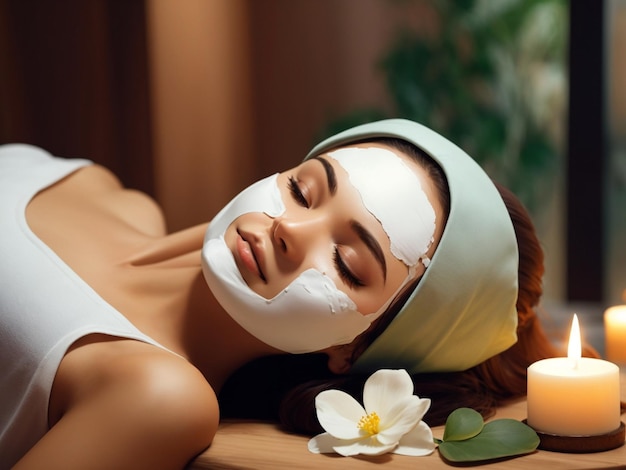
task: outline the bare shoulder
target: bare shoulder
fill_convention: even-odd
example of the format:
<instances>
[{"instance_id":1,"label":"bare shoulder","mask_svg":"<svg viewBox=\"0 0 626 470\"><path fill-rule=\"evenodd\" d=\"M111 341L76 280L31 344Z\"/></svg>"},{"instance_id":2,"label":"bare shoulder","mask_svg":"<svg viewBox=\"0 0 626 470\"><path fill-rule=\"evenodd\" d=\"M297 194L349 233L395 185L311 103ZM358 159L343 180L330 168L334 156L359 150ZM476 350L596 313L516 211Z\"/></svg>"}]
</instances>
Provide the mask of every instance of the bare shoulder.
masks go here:
<instances>
[{"instance_id":1,"label":"bare shoulder","mask_svg":"<svg viewBox=\"0 0 626 470\"><path fill-rule=\"evenodd\" d=\"M145 419L146 431L154 426L165 426L177 433L189 431L204 433L208 436L209 431L214 431L217 426L218 415L217 400L213 389L198 370L184 359L152 346L140 343L140 348L146 350L119 357L103 366L103 376L114 393L120 390L123 394L122 405L131 408Z\"/></svg>"},{"instance_id":2,"label":"bare shoulder","mask_svg":"<svg viewBox=\"0 0 626 470\"><path fill-rule=\"evenodd\" d=\"M132 407L135 413L147 412L145 418L149 421L160 421L173 427L195 424L202 426L210 424L217 405L215 393L202 374L191 364L181 357L152 345L137 341L92 335L76 345L67 355L61 366L70 368L69 378L73 381L71 399L78 400L88 400L91 396L106 392L118 400L120 406ZM156 415L149 414L156 409L159 411Z\"/></svg>"},{"instance_id":3,"label":"bare shoulder","mask_svg":"<svg viewBox=\"0 0 626 470\"><path fill-rule=\"evenodd\" d=\"M64 447L63 442L75 442L78 437L83 443L77 462L93 459L110 459L115 468L124 468L117 463L130 459L138 469L137 463L154 464L159 468L181 467L210 444L217 429L219 418L219 410L215 394L200 372L185 360L153 346L129 340L107 339L80 345L68 353L61 366L51 400L51 420L54 424L49 433L33 451L33 455L55 452ZM75 447L65 450L65 454L77 451Z\"/></svg>"}]
</instances>

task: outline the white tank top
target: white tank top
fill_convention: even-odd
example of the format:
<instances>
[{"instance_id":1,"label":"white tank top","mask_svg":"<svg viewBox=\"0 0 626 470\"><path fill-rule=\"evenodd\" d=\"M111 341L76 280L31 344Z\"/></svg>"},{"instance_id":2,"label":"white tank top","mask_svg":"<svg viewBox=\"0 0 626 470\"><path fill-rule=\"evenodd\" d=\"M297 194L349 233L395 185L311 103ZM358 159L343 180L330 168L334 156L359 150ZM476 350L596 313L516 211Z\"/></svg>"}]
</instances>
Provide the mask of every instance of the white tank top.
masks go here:
<instances>
[{"instance_id":1,"label":"white tank top","mask_svg":"<svg viewBox=\"0 0 626 470\"><path fill-rule=\"evenodd\" d=\"M24 211L35 194L75 171L92 163L86 160L72 160L56 158L39 148L20 144L0 146L0 469L9 468L27 452L48 430L48 405L52 384L59 365L69 346L84 335L99 333L142 341L162 347L131 324L123 315L104 300L28 228Z\"/></svg>"}]
</instances>

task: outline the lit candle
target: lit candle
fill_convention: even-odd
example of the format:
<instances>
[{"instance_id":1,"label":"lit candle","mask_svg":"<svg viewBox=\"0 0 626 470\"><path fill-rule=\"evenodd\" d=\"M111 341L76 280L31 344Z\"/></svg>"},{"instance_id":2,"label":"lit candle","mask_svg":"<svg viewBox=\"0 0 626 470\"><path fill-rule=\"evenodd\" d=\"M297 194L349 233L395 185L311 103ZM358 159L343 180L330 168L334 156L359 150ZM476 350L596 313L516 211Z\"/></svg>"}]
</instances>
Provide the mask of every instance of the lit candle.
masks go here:
<instances>
[{"instance_id":1,"label":"lit candle","mask_svg":"<svg viewBox=\"0 0 626 470\"><path fill-rule=\"evenodd\" d=\"M626 305L610 307L604 314L605 332L605 348L606 358L613 362L626 365Z\"/></svg>"},{"instance_id":2,"label":"lit candle","mask_svg":"<svg viewBox=\"0 0 626 470\"><path fill-rule=\"evenodd\" d=\"M619 369L615 364L599 359L581 357L581 338L576 314L573 320L568 349L568 357L552 358L535 362L528 368L527 419L528 424L539 432L563 436L587 436L611 433L620 427L620 384Z\"/></svg>"}]
</instances>

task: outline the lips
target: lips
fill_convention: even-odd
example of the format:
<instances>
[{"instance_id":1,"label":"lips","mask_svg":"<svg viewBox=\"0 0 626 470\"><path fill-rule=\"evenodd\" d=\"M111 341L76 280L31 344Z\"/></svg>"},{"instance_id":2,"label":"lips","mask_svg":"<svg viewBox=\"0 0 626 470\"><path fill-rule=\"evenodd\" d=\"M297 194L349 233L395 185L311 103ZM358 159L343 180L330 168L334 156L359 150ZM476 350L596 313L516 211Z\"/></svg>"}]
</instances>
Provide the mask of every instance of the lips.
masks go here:
<instances>
[{"instance_id":1,"label":"lips","mask_svg":"<svg viewBox=\"0 0 626 470\"><path fill-rule=\"evenodd\" d=\"M247 236L238 231L237 242L236 246L238 257L247 270L260 277L266 283L266 279L259 261L262 261L262 253L258 246L253 243L251 243L246 240Z\"/></svg>"}]
</instances>

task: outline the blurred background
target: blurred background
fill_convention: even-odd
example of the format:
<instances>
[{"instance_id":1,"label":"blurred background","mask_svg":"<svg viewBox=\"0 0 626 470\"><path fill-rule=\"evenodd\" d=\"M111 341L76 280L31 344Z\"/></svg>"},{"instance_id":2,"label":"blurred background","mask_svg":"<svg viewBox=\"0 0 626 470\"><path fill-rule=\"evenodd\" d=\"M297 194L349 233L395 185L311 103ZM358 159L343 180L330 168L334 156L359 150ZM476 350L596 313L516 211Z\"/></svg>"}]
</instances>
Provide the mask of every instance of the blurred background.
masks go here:
<instances>
[{"instance_id":1,"label":"blurred background","mask_svg":"<svg viewBox=\"0 0 626 470\"><path fill-rule=\"evenodd\" d=\"M626 281L626 87L626 0L223 0L40 0L0 0L0 143L20 141L38 145L61 157L87 157L112 169L127 186L146 191L162 203L171 231L210 219L237 192L259 178L297 164L318 139L347 126L375 118L406 117L425 123L463 147L497 180L513 189L531 211L547 255L546 303L603 306L622 302Z\"/></svg>"}]
</instances>

